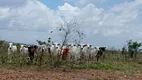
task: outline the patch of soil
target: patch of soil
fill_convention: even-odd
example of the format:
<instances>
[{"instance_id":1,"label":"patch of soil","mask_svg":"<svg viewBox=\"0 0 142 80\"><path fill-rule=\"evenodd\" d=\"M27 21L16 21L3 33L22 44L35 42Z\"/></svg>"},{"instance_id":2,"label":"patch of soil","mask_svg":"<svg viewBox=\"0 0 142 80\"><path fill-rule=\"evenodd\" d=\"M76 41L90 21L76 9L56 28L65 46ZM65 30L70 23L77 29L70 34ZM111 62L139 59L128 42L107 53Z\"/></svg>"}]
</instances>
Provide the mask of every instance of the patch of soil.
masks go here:
<instances>
[{"instance_id":1,"label":"patch of soil","mask_svg":"<svg viewBox=\"0 0 142 80\"><path fill-rule=\"evenodd\" d=\"M138 71L124 71L126 72L117 71L101 70L57 70L53 69L55 70L41 71L31 71L27 70L29 71L21 70L0 70L0 80L142 80L142 72Z\"/></svg>"}]
</instances>

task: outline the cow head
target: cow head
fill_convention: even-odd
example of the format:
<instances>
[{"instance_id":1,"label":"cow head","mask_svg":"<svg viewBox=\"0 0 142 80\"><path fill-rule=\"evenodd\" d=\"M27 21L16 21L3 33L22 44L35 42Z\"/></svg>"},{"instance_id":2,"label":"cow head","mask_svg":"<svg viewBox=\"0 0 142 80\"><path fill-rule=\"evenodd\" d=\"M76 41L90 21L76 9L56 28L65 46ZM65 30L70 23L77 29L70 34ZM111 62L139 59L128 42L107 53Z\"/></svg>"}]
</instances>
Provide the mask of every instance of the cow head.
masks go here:
<instances>
[{"instance_id":1,"label":"cow head","mask_svg":"<svg viewBox=\"0 0 142 80\"><path fill-rule=\"evenodd\" d=\"M86 47L87 45L88 44L84 44L83 47Z\"/></svg>"},{"instance_id":2,"label":"cow head","mask_svg":"<svg viewBox=\"0 0 142 80\"><path fill-rule=\"evenodd\" d=\"M35 52L37 50L38 46L34 45L28 47L29 52Z\"/></svg>"},{"instance_id":3,"label":"cow head","mask_svg":"<svg viewBox=\"0 0 142 80\"><path fill-rule=\"evenodd\" d=\"M72 46L77 46L75 44Z\"/></svg>"},{"instance_id":4,"label":"cow head","mask_svg":"<svg viewBox=\"0 0 142 80\"><path fill-rule=\"evenodd\" d=\"M54 43L51 44L54 45Z\"/></svg>"},{"instance_id":5,"label":"cow head","mask_svg":"<svg viewBox=\"0 0 142 80\"><path fill-rule=\"evenodd\" d=\"M106 47L99 47L99 50L105 51L106 49Z\"/></svg>"},{"instance_id":6,"label":"cow head","mask_svg":"<svg viewBox=\"0 0 142 80\"><path fill-rule=\"evenodd\" d=\"M60 46L59 42L57 45L58 46Z\"/></svg>"},{"instance_id":7,"label":"cow head","mask_svg":"<svg viewBox=\"0 0 142 80\"><path fill-rule=\"evenodd\" d=\"M32 46L36 49L39 47L36 45Z\"/></svg>"},{"instance_id":8,"label":"cow head","mask_svg":"<svg viewBox=\"0 0 142 80\"><path fill-rule=\"evenodd\" d=\"M71 42L71 46L74 46L73 42L72 44Z\"/></svg>"},{"instance_id":9,"label":"cow head","mask_svg":"<svg viewBox=\"0 0 142 80\"><path fill-rule=\"evenodd\" d=\"M9 43L9 49L12 49L13 43Z\"/></svg>"},{"instance_id":10,"label":"cow head","mask_svg":"<svg viewBox=\"0 0 142 80\"><path fill-rule=\"evenodd\" d=\"M93 47L99 51L100 49L100 47L96 46L98 47Z\"/></svg>"},{"instance_id":11,"label":"cow head","mask_svg":"<svg viewBox=\"0 0 142 80\"><path fill-rule=\"evenodd\" d=\"M25 47L23 46L25 45L20 45L21 48Z\"/></svg>"},{"instance_id":12,"label":"cow head","mask_svg":"<svg viewBox=\"0 0 142 80\"><path fill-rule=\"evenodd\" d=\"M82 45L78 44L77 47L81 48L81 46Z\"/></svg>"},{"instance_id":13,"label":"cow head","mask_svg":"<svg viewBox=\"0 0 142 80\"><path fill-rule=\"evenodd\" d=\"M68 44L69 48L71 45L72 44Z\"/></svg>"},{"instance_id":14,"label":"cow head","mask_svg":"<svg viewBox=\"0 0 142 80\"><path fill-rule=\"evenodd\" d=\"M78 46L81 46L79 43Z\"/></svg>"}]
</instances>

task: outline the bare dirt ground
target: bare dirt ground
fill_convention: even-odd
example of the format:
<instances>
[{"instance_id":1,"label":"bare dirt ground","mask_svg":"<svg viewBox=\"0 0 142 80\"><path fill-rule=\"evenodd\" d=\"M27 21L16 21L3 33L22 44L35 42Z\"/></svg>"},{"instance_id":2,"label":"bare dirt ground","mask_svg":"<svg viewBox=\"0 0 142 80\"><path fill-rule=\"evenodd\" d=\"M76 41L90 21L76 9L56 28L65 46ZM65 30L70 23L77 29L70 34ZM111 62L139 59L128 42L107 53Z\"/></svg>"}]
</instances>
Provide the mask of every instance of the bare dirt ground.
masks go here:
<instances>
[{"instance_id":1,"label":"bare dirt ground","mask_svg":"<svg viewBox=\"0 0 142 80\"><path fill-rule=\"evenodd\" d=\"M2 69L1 71L0 69L0 80L142 80L142 72L140 71L118 71L102 70L72 70L66 71L60 70L56 71L58 70L39 71L19 70L6 70Z\"/></svg>"}]
</instances>

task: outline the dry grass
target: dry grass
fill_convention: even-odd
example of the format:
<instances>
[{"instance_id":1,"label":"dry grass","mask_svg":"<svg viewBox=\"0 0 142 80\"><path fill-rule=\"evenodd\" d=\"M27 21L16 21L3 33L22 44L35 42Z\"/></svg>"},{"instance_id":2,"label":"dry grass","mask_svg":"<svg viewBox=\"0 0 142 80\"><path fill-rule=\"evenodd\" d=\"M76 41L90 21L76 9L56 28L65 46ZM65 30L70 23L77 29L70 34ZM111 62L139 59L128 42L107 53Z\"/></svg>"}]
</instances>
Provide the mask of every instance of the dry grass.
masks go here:
<instances>
[{"instance_id":1,"label":"dry grass","mask_svg":"<svg viewBox=\"0 0 142 80\"><path fill-rule=\"evenodd\" d=\"M43 57L43 59L41 62L38 58L36 64L28 65L26 62L27 56L25 55L22 63L20 63L20 56L17 52L13 60L13 64L12 62L11 64L7 62L7 53L1 53L0 56L0 80L5 80L3 79L10 80L142 80L142 65L137 63L139 63L142 62L142 58L141 60L142 55L141 53L139 54L137 60L125 60L121 54L116 54L118 53L111 54L110 52L106 52L106 54L103 58L102 56L100 63L96 64L95 59L94 60L90 62L90 64L77 65L72 68L70 68L70 66L69 62L61 62L61 68L57 69L53 67L55 66L52 64L51 65L51 60L49 54L45 54L41 57ZM54 62L53 63L56 61L53 59Z\"/></svg>"}]
</instances>

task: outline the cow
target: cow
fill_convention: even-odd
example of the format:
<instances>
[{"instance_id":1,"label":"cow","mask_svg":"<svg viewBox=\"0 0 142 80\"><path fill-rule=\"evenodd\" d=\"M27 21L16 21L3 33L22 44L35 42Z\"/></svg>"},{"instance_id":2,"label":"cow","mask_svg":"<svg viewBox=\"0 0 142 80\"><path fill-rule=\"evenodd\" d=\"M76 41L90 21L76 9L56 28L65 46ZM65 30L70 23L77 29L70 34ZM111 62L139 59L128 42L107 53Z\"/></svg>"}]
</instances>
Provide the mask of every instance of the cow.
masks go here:
<instances>
[{"instance_id":1,"label":"cow","mask_svg":"<svg viewBox=\"0 0 142 80\"><path fill-rule=\"evenodd\" d=\"M86 43L85 45L83 45L82 53L84 57L85 61L87 61L89 64L89 54L90 56L89 52L89 48Z\"/></svg>"},{"instance_id":2,"label":"cow","mask_svg":"<svg viewBox=\"0 0 142 80\"><path fill-rule=\"evenodd\" d=\"M30 62L33 62L33 60L37 51L38 46L36 45L30 45L32 46L28 46L28 55L30 59Z\"/></svg>"},{"instance_id":3,"label":"cow","mask_svg":"<svg viewBox=\"0 0 142 80\"><path fill-rule=\"evenodd\" d=\"M15 45L12 44L14 43L9 43L8 52L8 56L10 64L12 62L12 58L13 58L15 52L16 54L17 50L17 46Z\"/></svg>"},{"instance_id":4,"label":"cow","mask_svg":"<svg viewBox=\"0 0 142 80\"><path fill-rule=\"evenodd\" d=\"M97 56L96 54L97 59L97 63L98 62L100 58L104 53L104 52L106 49L106 47L96 47L98 51Z\"/></svg>"},{"instance_id":5,"label":"cow","mask_svg":"<svg viewBox=\"0 0 142 80\"><path fill-rule=\"evenodd\" d=\"M90 56L90 57L91 62L96 55L97 57L97 55L99 51L99 47L93 47L92 49L91 47Z\"/></svg>"},{"instance_id":6,"label":"cow","mask_svg":"<svg viewBox=\"0 0 142 80\"><path fill-rule=\"evenodd\" d=\"M69 57L70 61L74 61L76 63L77 62L78 63L80 59L81 53L81 46L78 44L79 45L73 44L72 45L69 49L70 49L69 53Z\"/></svg>"},{"instance_id":7,"label":"cow","mask_svg":"<svg viewBox=\"0 0 142 80\"><path fill-rule=\"evenodd\" d=\"M58 43L52 43L51 47L48 48L48 51L50 55L50 59L51 58L55 59L53 60L57 59L58 56L61 50L60 48L60 44Z\"/></svg>"},{"instance_id":8,"label":"cow","mask_svg":"<svg viewBox=\"0 0 142 80\"><path fill-rule=\"evenodd\" d=\"M69 55L68 56L69 50L69 45L64 45L61 52L62 58L62 60L66 60L66 59Z\"/></svg>"},{"instance_id":9,"label":"cow","mask_svg":"<svg viewBox=\"0 0 142 80\"><path fill-rule=\"evenodd\" d=\"M24 58L23 57L28 54L28 47L23 45L20 45L20 64L22 62Z\"/></svg>"},{"instance_id":10,"label":"cow","mask_svg":"<svg viewBox=\"0 0 142 80\"><path fill-rule=\"evenodd\" d=\"M49 50L48 48L48 52L53 56L55 55L56 48L55 44L52 44L50 48Z\"/></svg>"},{"instance_id":11,"label":"cow","mask_svg":"<svg viewBox=\"0 0 142 80\"><path fill-rule=\"evenodd\" d=\"M48 52L48 47L46 45L42 45L38 47L38 52L43 52L41 53Z\"/></svg>"},{"instance_id":12,"label":"cow","mask_svg":"<svg viewBox=\"0 0 142 80\"><path fill-rule=\"evenodd\" d=\"M53 56L56 57L57 57L58 53L59 55L60 49L60 44L58 43L54 43L52 44L50 49Z\"/></svg>"},{"instance_id":13,"label":"cow","mask_svg":"<svg viewBox=\"0 0 142 80\"><path fill-rule=\"evenodd\" d=\"M74 54L75 58L76 64L80 64L79 63L81 59L81 45L79 43L76 48L75 55Z\"/></svg>"},{"instance_id":14,"label":"cow","mask_svg":"<svg viewBox=\"0 0 142 80\"><path fill-rule=\"evenodd\" d=\"M28 47L24 46L25 45L20 45L20 53L21 55L28 54Z\"/></svg>"}]
</instances>

